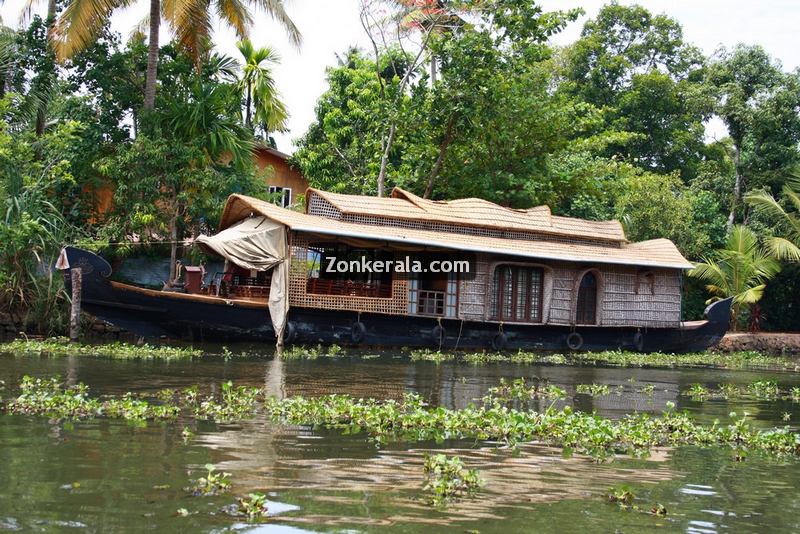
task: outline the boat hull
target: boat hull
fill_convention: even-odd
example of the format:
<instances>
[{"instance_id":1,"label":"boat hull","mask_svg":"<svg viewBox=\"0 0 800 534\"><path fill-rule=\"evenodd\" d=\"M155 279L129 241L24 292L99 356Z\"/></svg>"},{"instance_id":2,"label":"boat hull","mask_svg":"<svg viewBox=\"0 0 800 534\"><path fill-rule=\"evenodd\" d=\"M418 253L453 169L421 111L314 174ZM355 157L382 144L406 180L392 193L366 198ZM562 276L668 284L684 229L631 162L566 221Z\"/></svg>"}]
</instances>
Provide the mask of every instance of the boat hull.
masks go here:
<instances>
[{"instance_id":1,"label":"boat hull","mask_svg":"<svg viewBox=\"0 0 800 534\"><path fill-rule=\"evenodd\" d=\"M707 320L690 323L674 328L658 328L500 324L418 316L401 316L293 307L289 312L286 336L286 343L428 348L437 349L569 350L601 350L618 349L671 352L702 351L718 343L727 330L730 307L730 300L714 303L707 311ZM82 308L88 313L137 335L213 341L276 341L266 303L235 301L212 297L149 290L108 281L111 268L101 257L79 249L67 248L69 266L82 266ZM70 286L69 271L65 271L65 283Z\"/></svg>"}]
</instances>

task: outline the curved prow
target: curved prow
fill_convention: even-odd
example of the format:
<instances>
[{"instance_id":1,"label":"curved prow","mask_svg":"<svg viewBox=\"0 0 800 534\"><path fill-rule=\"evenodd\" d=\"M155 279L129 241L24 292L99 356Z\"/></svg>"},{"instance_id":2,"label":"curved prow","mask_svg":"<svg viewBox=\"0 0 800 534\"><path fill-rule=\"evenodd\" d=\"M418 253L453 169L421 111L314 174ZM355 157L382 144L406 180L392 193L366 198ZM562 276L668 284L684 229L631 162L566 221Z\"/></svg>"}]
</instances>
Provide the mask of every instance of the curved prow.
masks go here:
<instances>
[{"instance_id":1,"label":"curved prow","mask_svg":"<svg viewBox=\"0 0 800 534\"><path fill-rule=\"evenodd\" d=\"M71 293L71 269L81 268L82 286L85 299L106 299L113 300L113 294L108 279L113 271L110 264L103 258L89 251L69 246L63 248L57 263L55 267L63 272L66 290Z\"/></svg>"},{"instance_id":2,"label":"curved prow","mask_svg":"<svg viewBox=\"0 0 800 534\"><path fill-rule=\"evenodd\" d=\"M733 297L729 297L715 302L711 304L705 309L704 314L707 320L712 323L723 324L727 327L730 322L730 316Z\"/></svg>"}]
</instances>

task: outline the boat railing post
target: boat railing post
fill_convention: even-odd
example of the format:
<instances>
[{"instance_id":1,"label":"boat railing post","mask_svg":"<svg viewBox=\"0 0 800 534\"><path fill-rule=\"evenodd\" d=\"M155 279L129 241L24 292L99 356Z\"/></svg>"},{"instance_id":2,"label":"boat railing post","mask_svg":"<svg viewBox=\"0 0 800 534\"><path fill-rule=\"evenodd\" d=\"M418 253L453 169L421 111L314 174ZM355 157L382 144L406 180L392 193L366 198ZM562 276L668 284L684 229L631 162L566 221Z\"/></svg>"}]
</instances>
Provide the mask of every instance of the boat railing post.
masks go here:
<instances>
[{"instance_id":1,"label":"boat railing post","mask_svg":"<svg viewBox=\"0 0 800 534\"><path fill-rule=\"evenodd\" d=\"M70 335L71 342L77 342L80 334L81 291L82 289L82 268L70 268L71 290Z\"/></svg>"}]
</instances>

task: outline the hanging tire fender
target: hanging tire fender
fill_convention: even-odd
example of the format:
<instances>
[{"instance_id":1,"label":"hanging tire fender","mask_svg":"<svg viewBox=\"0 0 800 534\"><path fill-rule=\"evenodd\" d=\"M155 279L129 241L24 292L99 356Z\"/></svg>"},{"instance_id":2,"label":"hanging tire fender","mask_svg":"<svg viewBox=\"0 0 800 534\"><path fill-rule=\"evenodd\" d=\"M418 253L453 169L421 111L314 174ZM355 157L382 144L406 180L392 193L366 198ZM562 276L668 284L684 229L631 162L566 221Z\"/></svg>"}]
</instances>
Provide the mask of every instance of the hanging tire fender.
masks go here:
<instances>
[{"instance_id":1,"label":"hanging tire fender","mask_svg":"<svg viewBox=\"0 0 800 534\"><path fill-rule=\"evenodd\" d=\"M636 332L633 338L633 344L637 352L643 352L644 346L644 334L641 332Z\"/></svg>"},{"instance_id":2,"label":"hanging tire fender","mask_svg":"<svg viewBox=\"0 0 800 534\"><path fill-rule=\"evenodd\" d=\"M445 340L446 336L446 331L443 326L437 324L431 331L431 335L432 339L439 343L441 343Z\"/></svg>"},{"instance_id":3,"label":"hanging tire fender","mask_svg":"<svg viewBox=\"0 0 800 534\"><path fill-rule=\"evenodd\" d=\"M292 343L295 339L297 335L297 331L296 326L292 321L288 321L285 326L283 334L283 341L285 344Z\"/></svg>"},{"instance_id":4,"label":"hanging tire fender","mask_svg":"<svg viewBox=\"0 0 800 534\"><path fill-rule=\"evenodd\" d=\"M498 351L502 351L506 347L508 340L507 335L503 332L497 332L493 337L491 341L491 346L493 350Z\"/></svg>"},{"instance_id":5,"label":"hanging tire fender","mask_svg":"<svg viewBox=\"0 0 800 534\"><path fill-rule=\"evenodd\" d=\"M363 342L365 338L366 334L366 327L363 322L357 321L352 324L350 333L351 341L355 344L359 344Z\"/></svg>"},{"instance_id":6,"label":"hanging tire fender","mask_svg":"<svg viewBox=\"0 0 800 534\"><path fill-rule=\"evenodd\" d=\"M582 335L576 332L571 332L566 338L566 343L567 347L571 350L576 350L574 351L580 350L583 346L584 341Z\"/></svg>"}]
</instances>

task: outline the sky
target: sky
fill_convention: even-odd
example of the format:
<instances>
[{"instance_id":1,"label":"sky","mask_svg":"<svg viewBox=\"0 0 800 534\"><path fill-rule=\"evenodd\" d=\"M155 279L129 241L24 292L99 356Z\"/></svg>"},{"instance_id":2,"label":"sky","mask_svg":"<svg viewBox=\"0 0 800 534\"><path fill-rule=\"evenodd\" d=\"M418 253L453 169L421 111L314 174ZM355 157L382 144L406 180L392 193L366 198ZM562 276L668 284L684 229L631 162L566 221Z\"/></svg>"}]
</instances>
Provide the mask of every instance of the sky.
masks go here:
<instances>
[{"instance_id":1,"label":"sky","mask_svg":"<svg viewBox=\"0 0 800 534\"><path fill-rule=\"evenodd\" d=\"M301 136L313 120L316 101L326 89L325 68L336 63L335 54L343 52L352 44L367 48L368 42L359 21L359 0L286 0L287 11L302 33L304 41L300 49L291 45L279 25L262 13L256 14L251 39L256 46L271 46L280 53L281 63L274 68L276 83L291 114L288 133L275 135L279 149L289 153L295 150L293 140ZM800 18L800 0L641 0L637 2L622 0L621 4L637 3L656 13L665 13L675 18L683 25L685 39L698 46L706 53L712 53L721 46L731 47L741 42L761 45L789 71L800 66L800 48L797 36L797 22ZM584 20L595 15L606 0L542 0L538 3L546 10L567 9L581 6L587 14L553 38L554 44L563 45L573 41L579 36ZM149 3L141 0L131 7L115 14L112 19L112 29L127 37L133 27L147 12ZM235 35L230 29L217 25L214 38L218 51L236 56ZM21 9L27 0L6 0L0 7L0 16L6 25L16 27ZM713 120L707 127L707 137L718 138L725 134L724 125ZM46 1L40 0L34 12L46 12ZM170 39L162 32L162 44Z\"/></svg>"}]
</instances>

